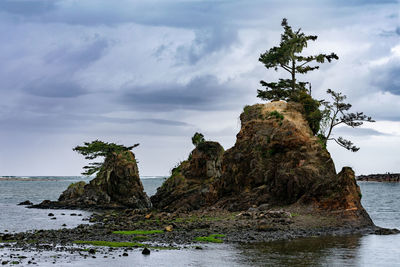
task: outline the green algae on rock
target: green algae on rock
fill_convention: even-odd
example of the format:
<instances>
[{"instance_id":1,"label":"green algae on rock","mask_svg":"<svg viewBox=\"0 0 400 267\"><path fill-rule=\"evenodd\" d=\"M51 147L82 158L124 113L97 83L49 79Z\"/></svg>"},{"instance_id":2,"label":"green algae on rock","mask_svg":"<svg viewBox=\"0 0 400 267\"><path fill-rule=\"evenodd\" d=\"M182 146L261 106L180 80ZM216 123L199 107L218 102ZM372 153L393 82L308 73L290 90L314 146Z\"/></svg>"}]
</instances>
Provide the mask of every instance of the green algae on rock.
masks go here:
<instances>
[{"instance_id":1,"label":"green algae on rock","mask_svg":"<svg viewBox=\"0 0 400 267\"><path fill-rule=\"evenodd\" d=\"M208 236L197 237L196 236L195 241L202 242L219 243L223 243L223 240L219 239L225 237L225 235L223 234L212 234Z\"/></svg>"}]
</instances>

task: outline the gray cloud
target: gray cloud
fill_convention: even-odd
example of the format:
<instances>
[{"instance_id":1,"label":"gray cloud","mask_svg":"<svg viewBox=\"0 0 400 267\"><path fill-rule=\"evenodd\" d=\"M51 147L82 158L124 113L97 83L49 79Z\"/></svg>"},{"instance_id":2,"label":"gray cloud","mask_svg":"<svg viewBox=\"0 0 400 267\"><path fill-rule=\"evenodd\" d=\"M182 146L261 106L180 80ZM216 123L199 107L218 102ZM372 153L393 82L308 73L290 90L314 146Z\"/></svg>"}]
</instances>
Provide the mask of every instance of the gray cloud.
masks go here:
<instances>
[{"instance_id":1,"label":"gray cloud","mask_svg":"<svg viewBox=\"0 0 400 267\"><path fill-rule=\"evenodd\" d=\"M334 132L335 136L339 136L343 135L344 138L346 138L346 136L358 136L362 137L373 136L388 136L390 135L373 129L367 128L358 128L344 127L340 127L334 130L336 131Z\"/></svg>"},{"instance_id":2,"label":"gray cloud","mask_svg":"<svg viewBox=\"0 0 400 267\"><path fill-rule=\"evenodd\" d=\"M22 90L30 94L38 96L47 97L58 97L62 98L67 97L67 98L74 97L87 93L88 92L78 84L70 80L65 80L65 77L51 77L51 79L40 79L30 83L23 88Z\"/></svg>"},{"instance_id":3,"label":"gray cloud","mask_svg":"<svg viewBox=\"0 0 400 267\"><path fill-rule=\"evenodd\" d=\"M33 0L35 1L29 0L2 0L0 3L0 11L15 14L27 16L39 15L56 9L57 4L58 0Z\"/></svg>"},{"instance_id":4,"label":"gray cloud","mask_svg":"<svg viewBox=\"0 0 400 267\"><path fill-rule=\"evenodd\" d=\"M219 50L224 49L225 52L229 52L229 47L238 41L238 34L237 29L234 29L226 27L217 26L212 28L196 30L196 36L194 40L190 46L181 46L177 48L176 53L176 57L179 62L183 62L191 64L195 64L204 57L204 56Z\"/></svg>"},{"instance_id":5,"label":"gray cloud","mask_svg":"<svg viewBox=\"0 0 400 267\"><path fill-rule=\"evenodd\" d=\"M44 63L52 65L59 65L68 66L75 69L80 68L84 68L89 64L101 58L105 51L110 45L109 41L104 38L94 36L94 38L87 40L81 46L77 47L73 47L66 45L61 44L57 47L47 53L44 57Z\"/></svg>"},{"instance_id":6,"label":"gray cloud","mask_svg":"<svg viewBox=\"0 0 400 267\"><path fill-rule=\"evenodd\" d=\"M374 75L373 76L372 83L380 90L385 92L389 92L395 95L400 95L400 60L395 58L391 60L386 64L375 68L373 70Z\"/></svg>"},{"instance_id":7,"label":"gray cloud","mask_svg":"<svg viewBox=\"0 0 400 267\"><path fill-rule=\"evenodd\" d=\"M240 94L234 84L224 83L219 83L216 77L211 75L205 75L193 79L188 83L184 85L179 84L153 85L146 88L134 87L126 88L118 101L133 108L132 109L155 111L157 112L170 111L181 109L198 110L223 109L228 107L230 103L222 99L232 99Z\"/></svg>"}]
</instances>

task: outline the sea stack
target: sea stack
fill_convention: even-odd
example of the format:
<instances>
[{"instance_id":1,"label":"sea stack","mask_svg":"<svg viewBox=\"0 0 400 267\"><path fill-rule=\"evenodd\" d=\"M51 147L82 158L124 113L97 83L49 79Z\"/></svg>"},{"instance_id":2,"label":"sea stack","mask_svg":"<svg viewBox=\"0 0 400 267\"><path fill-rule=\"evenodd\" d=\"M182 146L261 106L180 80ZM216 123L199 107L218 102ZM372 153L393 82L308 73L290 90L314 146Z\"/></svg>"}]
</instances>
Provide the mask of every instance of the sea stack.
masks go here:
<instances>
[{"instance_id":1,"label":"sea stack","mask_svg":"<svg viewBox=\"0 0 400 267\"><path fill-rule=\"evenodd\" d=\"M373 225L371 220L361 204L361 194L353 172L350 167L346 167L337 175L334 163L329 153L317 137L313 135L311 130L303 115L304 111L300 104L290 102L276 101L271 103L246 106L240 117L241 123L241 128L234 146L226 151L217 153L218 171L211 177L197 170L198 166L193 163L193 155L197 154L198 147L192 153L192 158L184 162L174 170L172 175L151 199L156 207L169 210L173 207L179 208L179 203L183 203L191 209L212 207L235 211L241 211L262 205L296 207L314 212L326 212L330 214L336 214L348 223L356 225ZM164 200L168 194L175 197L168 202Z\"/></svg>"},{"instance_id":2,"label":"sea stack","mask_svg":"<svg viewBox=\"0 0 400 267\"><path fill-rule=\"evenodd\" d=\"M51 207L84 208L121 208L142 209L151 208L151 203L148 197L144 191L143 186L140 180L138 168L135 156L130 150L117 153L113 152L106 158L100 170L94 179L88 184L81 182L72 184L64 191L56 202L44 202L38 205L42 208L47 206Z\"/></svg>"}]
</instances>

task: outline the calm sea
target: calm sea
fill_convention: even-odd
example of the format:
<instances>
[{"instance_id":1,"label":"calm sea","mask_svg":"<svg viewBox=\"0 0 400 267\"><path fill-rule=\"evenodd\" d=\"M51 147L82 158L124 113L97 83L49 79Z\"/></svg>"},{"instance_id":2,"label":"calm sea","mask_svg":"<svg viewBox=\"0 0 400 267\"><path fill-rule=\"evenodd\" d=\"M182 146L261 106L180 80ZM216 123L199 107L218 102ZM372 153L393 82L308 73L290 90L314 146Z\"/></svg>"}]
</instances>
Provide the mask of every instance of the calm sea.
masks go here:
<instances>
[{"instance_id":1,"label":"calm sea","mask_svg":"<svg viewBox=\"0 0 400 267\"><path fill-rule=\"evenodd\" d=\"M131 252L128 257L112 259L96 258L83 260L77 257L65 255L65 261L58 262L58 266L107 266L111 264L115 267L120 266L281 266L400 266L400 235L392 235L386 236L370 235L368 236L322 237L309 238L286 241L247 245L214 244L204 245L204 249L198 250L190 248L174 251L163 251L153 252L149 257L145 257L138 251ZM81 177L14 177L9 180L0 180L0 232L9 231L21 231L33 229L50 229L59 228L65 223L69 227L74 227L81 223L88 223L82 219L89 217L90 213L81 211L61 210L51 211L45 210L27 209L16 204L27 199L37 203L45 199L56 200L59 195L70 183L86 179ZM359 182L363 196L362 203L372 218L376 225L391 228L400 228L400 183ZM142 181L146 192L151 196L166 178L160 177L143 177ZM51 266L44 258L39 266ZM49 211L54 213L57 220L52 220L48 215ZM74 213L83 216L70 216ZM48 254L43 253L43 258Z\"/></svg>"}]
</instances>

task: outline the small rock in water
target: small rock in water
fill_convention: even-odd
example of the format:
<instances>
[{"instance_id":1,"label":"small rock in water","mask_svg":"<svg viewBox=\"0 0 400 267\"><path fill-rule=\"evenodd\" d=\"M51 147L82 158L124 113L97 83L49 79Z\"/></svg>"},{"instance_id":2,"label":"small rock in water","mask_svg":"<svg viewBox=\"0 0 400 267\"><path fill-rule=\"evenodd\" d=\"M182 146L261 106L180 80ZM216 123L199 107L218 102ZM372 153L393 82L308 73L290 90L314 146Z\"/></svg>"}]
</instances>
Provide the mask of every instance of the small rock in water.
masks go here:
<instances>
[{"instance_id":1,"label":"small rock in water","mask_svg":"<svg viewBox=\"0 0 400 267\"><path fill-rule=\"evenodd\" d=\"M31 201L27 200L25 201L24 201L18 204L19 205L33 205L33 203Z\"/></svg>"},{"instance_id":2,"label":"small rock in water","mask_svg":"<svg viewBox=\"0 0 400 267\"><path fill-rule=\"evenodd\" d=\"M148 248L144 248L142 252L143 255L149 255L150 254L150 250Z\"/></svg>"},{"instance_id":3,"label":"small rock in water","mask_svg":"<svg viewBox=\"0 0 400 267\"><path fill-rule=\"evenodd\" d=\"M61 225L64 227L67 226L65 223Z\"/></svg>"},{"instance_id":4,"label":"small rock in water","mask_svg":"<svg viewBox=\"0 0 400 267\"><path fill-rule=\"evenodd\" d=\"M75 213L71 213L70 216L77 216L77 214Z\"/></svg>"},{"instance_id":5,"label":"small rock in water","mask_svg":"<svg viewBox=\"0 0 400 267\"><path fill-rule=\"evenodd\" d=\"M90 248L88 252L90 253L88 254L95 254L96 252L96 250L92 248L91 249Z\"/></svg>"},{"instance_id":6,"label":"small rock in water","mask_svg":"<svg viewBox=\"0 0 400 267\"><path fill-rule=\"evenodd\" d=\"M50 217L55 215L53 213L49 213L48 216L50 216Z\"/></svg>"},{"instance_id":7,"label":"small rock in water","mask_svg":"<svg viewBox=\"0 0 400 267\"><path fill-rule=\"evenodd\" d=\"M125 252L125 253L122 254L122 256L129 256L129 254ZM142 254L144 254L143 251Z\"/></svg>"},{"instance_id":8,"label":"small rock in water","mask_svg":"<svg viewBox=\"0 0 400 267\"><path fill-rule=\"evenodd\" d=\"M56 220L56 217L52 217L51 220Z\"/></svg>"}]
</instances>

